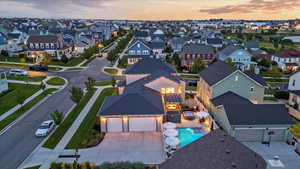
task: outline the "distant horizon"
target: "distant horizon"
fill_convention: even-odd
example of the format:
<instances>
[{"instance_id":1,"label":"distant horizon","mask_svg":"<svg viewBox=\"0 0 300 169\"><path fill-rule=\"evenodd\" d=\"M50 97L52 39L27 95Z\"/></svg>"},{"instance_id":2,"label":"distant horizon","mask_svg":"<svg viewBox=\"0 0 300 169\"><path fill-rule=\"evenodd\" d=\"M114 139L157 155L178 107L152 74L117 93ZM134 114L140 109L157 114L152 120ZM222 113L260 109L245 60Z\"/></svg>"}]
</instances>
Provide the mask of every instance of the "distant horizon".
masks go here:
<instances>
[{"instance_id":1,"label":"distant horizon","mask_svg":"<svg viewBox=\"0 0 300 169\"><path fill-rule=\"evenodd\" d=\"M207 20L217 18L222 18L226 20L293 20L300 17L300 0L142 0L144 1L138 0L1 0L0 5L0 17L19 18L33 18L56 19L98 19L111 20L156 21L164 21L197 20Z\"/></svg>"}]
</instances>

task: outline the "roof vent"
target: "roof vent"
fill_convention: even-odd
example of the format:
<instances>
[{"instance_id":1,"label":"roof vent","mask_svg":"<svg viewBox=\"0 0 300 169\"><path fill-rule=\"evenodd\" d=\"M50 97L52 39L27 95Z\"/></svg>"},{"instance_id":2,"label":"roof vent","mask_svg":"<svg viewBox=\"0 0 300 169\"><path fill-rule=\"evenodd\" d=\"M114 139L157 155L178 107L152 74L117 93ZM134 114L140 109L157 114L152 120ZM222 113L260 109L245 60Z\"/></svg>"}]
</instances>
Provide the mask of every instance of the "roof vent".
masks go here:
<instances>
[{"instance_id":1,"label":"roof vent","mask_svg":"<svg viewBox=\"0 0 300 169\"><path fill-rule=\"evenodd\" d=\"M237 166L234 162L231 164L233 168L237 168Z\"/></svg>"},{"instance_id":2,"label":"roof vent","mask_svg":"<svg viewBox=\"0 0 300 169\"><path fill-rule=\"evenodd\" d=\"M230 154L232 152L228 149L226 149L226 154Z\"/></svg>"},{"instance_id":3,"label":"roof vent","mask_svg":"<svg viewBox=\"0 0 300 169\"><path fill-rule=\"evenodd\" d=\"M226 140L223 138L221 138L220 141L223 142Z\"/></svg>"}]
</instances>

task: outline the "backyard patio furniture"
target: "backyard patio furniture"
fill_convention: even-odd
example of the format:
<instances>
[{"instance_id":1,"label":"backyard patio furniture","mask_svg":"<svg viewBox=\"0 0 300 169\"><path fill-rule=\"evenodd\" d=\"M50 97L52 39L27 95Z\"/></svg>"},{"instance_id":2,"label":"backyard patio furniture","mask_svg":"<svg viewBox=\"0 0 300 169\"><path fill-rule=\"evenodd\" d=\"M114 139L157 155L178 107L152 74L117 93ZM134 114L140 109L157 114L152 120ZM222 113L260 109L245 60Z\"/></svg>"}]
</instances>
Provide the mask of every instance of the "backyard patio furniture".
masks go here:
<instances>
[{"instance_id":1,"label":"backyard patio furniture","mask_svg":"<svg viewBox=\"0 0 300 169\"><path fill-rule=\"evenodd\" d=\"M176 124L175 123L167 122L163 124L164 129L172 129L176 128Z\"/></svg>"},{"instance_id":2,"label":"backyard patio furniture","mask_svg":"<svg viewBox=\"0 0 300 169\"><path fill-rule=\"evenodd\" d=\"M164 135L168 137L173 137L178 136L178 131L175 129L168 129L162 133L164 134Z\"/></svg>"},{"instance_id":3,"label":"backyard patio furniture","mask_svg":"<svg viewBox=\"0 0 300 169\"><path fill-rule=\"evenodd\" d=\"M179 145L180 143L179 139L176 137L167 137L165 141L166 144L172 147L175 147Z\"/></svg>"},{"instance_id":4,"label":"backyard patio furniture","mask_svg":"<svg viewBox=\"0 0 300 169\"><path fill-rule=\"evenodd\" d=\"M209 113L205 112L197 112L196 114L198 117L203 118L209 116Z\"/></svg>"},{"instance_id":5,"label":"backyard patio furniture","mask_svg":"<svg viewBox=\"0 0 300 169\"><path fill-rule=\"evenodd\" d=\"M195 114L191 111L184 111L183 114L184 119L189 120L194 120L195 118Z\"/></svg>"}]
</instances>

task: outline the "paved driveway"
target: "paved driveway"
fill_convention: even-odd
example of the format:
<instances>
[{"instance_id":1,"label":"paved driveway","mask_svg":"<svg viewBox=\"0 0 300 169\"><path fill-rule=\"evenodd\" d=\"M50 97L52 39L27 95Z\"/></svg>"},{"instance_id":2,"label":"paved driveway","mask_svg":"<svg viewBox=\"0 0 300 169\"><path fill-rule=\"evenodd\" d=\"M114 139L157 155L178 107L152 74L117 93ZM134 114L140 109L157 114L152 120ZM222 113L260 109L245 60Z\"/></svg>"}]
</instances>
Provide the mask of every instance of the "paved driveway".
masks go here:
<instances>
[{"instance_id":1,"label":"paved driveway","mask_svg":"<svg viewBox=\"0 0 300 169\"><path fill-rule=\"evenodd\" d=\"M243 142L244 146L245 145L259 154L265 159L268 165L267 169L300 169L300 156L294 151L294 147L290 146L285 143L281 142L272 142L270 146L271 147L269 147L258 142ZM269 162L268 160L272 160L274 157L275 156L279 156L280 161L283 163L284 167L272 167Z\"/></svg>"},{"instance_id":2,"label":"paved driveway","mask_svg":"<svg viewBox=\"0 0 300 169\"><path fill-rule=\"evenodd\" d=\"M129 133L107 133L104 139L101 144L94 148L84 150L80 150L81 158L80 156L80 161L95 161L98 165L106 161L109 162L126 161L137 162L141 162L147 164L157 164L161 163L164 159L164 157L161 133L157 132L131 132Z\"/></svg>"}]
</instances>

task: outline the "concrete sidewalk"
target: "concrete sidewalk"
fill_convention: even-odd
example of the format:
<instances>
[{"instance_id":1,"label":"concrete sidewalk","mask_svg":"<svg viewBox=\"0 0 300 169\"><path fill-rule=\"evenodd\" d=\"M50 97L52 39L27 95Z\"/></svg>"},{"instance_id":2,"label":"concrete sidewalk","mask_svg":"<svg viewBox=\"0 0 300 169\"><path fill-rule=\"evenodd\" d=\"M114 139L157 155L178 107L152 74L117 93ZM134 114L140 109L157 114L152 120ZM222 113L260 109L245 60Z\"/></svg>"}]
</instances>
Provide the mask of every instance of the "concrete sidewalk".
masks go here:
<instances>
[{"instance_id":1,"label":"concrete sidewalk","mask_svg":"<svg viewBox=\"0 0 300 169\"><path fill-rule=\"evenodd\" d=\"M67 145L75 133L86 116L89 112L96 100L104 89L112 87L113 86L100 86L102 87L97 87L97 90L84 108L68 130L55 148L54 150L42 147L43 143L43 141L36 149L19 167L21 169L27 167L38 165L43 165L39 168L41 169L49 169L50 164L57 159L60 154L66 154L66 153L70 154L74 154L74 150L64 150ZM46 141L47 139L43 140Z\"/></svg>"}]
</instances>

